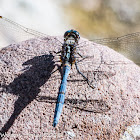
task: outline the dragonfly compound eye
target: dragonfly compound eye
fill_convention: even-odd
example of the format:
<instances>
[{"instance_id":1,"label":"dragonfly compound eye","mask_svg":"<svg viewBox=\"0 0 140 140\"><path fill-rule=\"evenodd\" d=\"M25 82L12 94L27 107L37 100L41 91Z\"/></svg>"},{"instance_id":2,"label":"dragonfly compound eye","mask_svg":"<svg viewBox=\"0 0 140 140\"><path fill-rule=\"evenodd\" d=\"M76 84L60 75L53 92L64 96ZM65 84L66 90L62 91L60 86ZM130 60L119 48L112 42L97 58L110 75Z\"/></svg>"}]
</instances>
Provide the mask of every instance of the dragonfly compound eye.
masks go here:
<instances>
[{"instance_id":1,"label":"dragonfly compound eye","mask_svg":"<svg viewBox=\"0 0 140 140\"><path fill-rule=\"evenodd\" d=\"M75 40L77 43L80 38L80 35L78 31L72 29L67 31L64 33L64 40L66 40L70 37L72 36Z\"/></svg>"}]
</instances>

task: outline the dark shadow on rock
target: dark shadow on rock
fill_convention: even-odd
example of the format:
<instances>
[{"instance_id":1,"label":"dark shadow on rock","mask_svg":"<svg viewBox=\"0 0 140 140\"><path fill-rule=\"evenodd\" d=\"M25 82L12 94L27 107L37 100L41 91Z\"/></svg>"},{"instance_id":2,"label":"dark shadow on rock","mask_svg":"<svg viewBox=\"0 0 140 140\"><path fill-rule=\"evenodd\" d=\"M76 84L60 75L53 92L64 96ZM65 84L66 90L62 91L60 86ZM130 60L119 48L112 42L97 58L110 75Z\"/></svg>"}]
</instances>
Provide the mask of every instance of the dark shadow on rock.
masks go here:
<instances>
[{"instance_id":1,"label":"dark shadow on rock","mask_svg":"<svg viewBox=\"0 0 140 140\"><path fill-rule=\"evenodd\" d=\"M111 108L105 101L101 100L95 100L85 99L87 100L79 99L71 99L67 98L69 99L65 99L65 104L67 104L67 107L73 107L82 111L91 112L97 113L101 113L108 112ZM52 103L56 103L56 99L57 100L55 97L45 96L37 96L36 100L40 102Z\"/></svg>"},{"instance_id":2,"label":"dark shadow on rock","mask_svg":"<svg viewBox=\"0 0 140 140\"><path fill-rule=\"evenodd\" d=\"M40 91L40 87L46 83L46 82L50 77L53 70L55 66L55 62L53 61L53 57L54 58L52 54L47 55L37 56L32 59L29 60L24 63L23 62L23 66L27 67L26 68L23 73L16 78L15 78L13 82L12 82L4 88L7 92L18 96L18 98L15 103L14 105L14 109L13 113L9 119L0 131L0 133L1 135L6 134L6 133L13 124L15 120L25 107L33 101L39 93ZM1 136L0 140L2 138ZM27 66L24 65L29 65Z\"/></svg>"}]
</instances>

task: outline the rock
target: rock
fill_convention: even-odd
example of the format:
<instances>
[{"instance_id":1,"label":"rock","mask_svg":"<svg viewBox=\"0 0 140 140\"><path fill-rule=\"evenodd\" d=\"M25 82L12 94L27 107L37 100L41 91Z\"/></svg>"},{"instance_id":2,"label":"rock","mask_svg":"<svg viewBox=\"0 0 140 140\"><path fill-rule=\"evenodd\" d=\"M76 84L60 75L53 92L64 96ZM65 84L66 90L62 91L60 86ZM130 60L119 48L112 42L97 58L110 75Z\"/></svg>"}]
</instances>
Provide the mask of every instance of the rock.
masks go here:
<instances>
[{"instance_id":1,"label":"rock","mask_svg":"<svg viewBox=\"0 0 140 140\"><path fill-rule=\"evenodd\" d=\"M140 125L131 125L133 126L128 126L123 135L121 135L121 139L119 140L126 140L124 139L133 140L139 140L140 138Z\"/></svg>"},{"instance_id":2,"label":"rock","mask_svg":"<svg viewBox=\"0 0 140 140\"><path fill-rule=\"evenodd\" d=\"M67 90L64 108L57 127L55 128L52 127L56 99L61 80L61 75L58 69L60 68L59 55L52 51L58 52L61 48L61 44L58 39L62 42L63 38L61 37L51 37L49 36L41 39L33 39L22 42L18 44L14 44L2 49L0 52L0 104L1 108L0 115L0 119L1 135L3 135L9 139L13 138L14 139L18 138L23 139L33 139L37 138L44 139L97 139L101 140L122 139L127 132L129 127L130 128L137 130L133 126L139 126L140 122L139 118L140 104L140 68L131 61L127 59L123 56L109 48L108 47L99 45L84 39L81 39L80 45L77 47L77 51L85 57L81 58L77 55L78 64L79 68L90 81L88 84L82 76L78 74L74 64L73 66L68 81ZM140 136L137 132L132 132L134 138L140 137ZM73 132L71 133L67 133L65 132Z\"/></svg>"},{"instance_id":3,"label":"rock","mask_svg":"<svg viewBox=\"0 0 140 140\"><path fill-rule=\"evenodd\" d=\"M66 131L66 132L69 136L70 138L74 138L75 136L74 132L71 130L70 131Z\"/></svg>"}]
</instances>

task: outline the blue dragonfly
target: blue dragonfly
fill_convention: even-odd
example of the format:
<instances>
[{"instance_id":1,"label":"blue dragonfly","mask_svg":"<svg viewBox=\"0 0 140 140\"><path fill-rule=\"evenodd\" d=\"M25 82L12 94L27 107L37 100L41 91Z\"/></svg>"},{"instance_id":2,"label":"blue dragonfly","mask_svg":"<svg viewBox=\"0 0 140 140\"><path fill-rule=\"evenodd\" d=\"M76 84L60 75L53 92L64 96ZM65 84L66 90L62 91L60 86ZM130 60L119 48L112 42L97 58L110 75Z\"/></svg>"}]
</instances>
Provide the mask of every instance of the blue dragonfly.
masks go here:
<instances>
[{"instance_id":1,"label":"blue dragonfly","mask_svg":"<svg viewBox=\"0 0 140 140\"><path fill-rule=\"evenodd\" d=\"M79 49L77 49L80 43L82 43L81 41L79 44L80 39L80 35L78 31L72 29L67 31L64 34L64 40L63 44L59 39L55 39L61 44L61 50L57 52L54 50L51 51L57 55L60 54L60 58L62 71L62 78L60 86L58 93L55 110L53 124L54 128L58 124L62 111L64 102L65 100L65 96L67 84L67 80L70 73L71 68L74 63L77 71L83 78L92 89L96 88L97 87L93 84L93 80L90 80L85 74L80 71L78 67L78 63L87 59L91 59L89 58L94 56L84 56L77 51ZM9 42L9 43L13 43L33 38L39 39L47 36L44 34L27 28L8 19L4 17L0 16L0 31L1 31L0 35L3 37L6 32L7 32L6 36ZM129 51L132 58L137 63L139 62L140 58L139 54L137 55L137 52L140 52L139 41L140 33L138 32L139 33L134 33L122 36L121 37L111 38L100 39L92 40L94 42L105 45L115 48L115 50L120 51L124 53L124 51ZM99 77L96 79L100 79L100 75L107 77L109 74L104 73L106 72L96 70L95 72L94 70L94 74L97 74ZM17 33L17 37L16 38L12 37L12 33ZM78 55L81 59L79 61L77 58ZM135 54L139 57L135 58L134 58ZM23 34L25 35L24 39L22 35ZM118 50L118 46L121 48ZM4 31L4 34L1 33ZM11 36L8 34L11 33ZM134 50L133 46L134 47L136 48Z\"/></svg>"}]
</instances>

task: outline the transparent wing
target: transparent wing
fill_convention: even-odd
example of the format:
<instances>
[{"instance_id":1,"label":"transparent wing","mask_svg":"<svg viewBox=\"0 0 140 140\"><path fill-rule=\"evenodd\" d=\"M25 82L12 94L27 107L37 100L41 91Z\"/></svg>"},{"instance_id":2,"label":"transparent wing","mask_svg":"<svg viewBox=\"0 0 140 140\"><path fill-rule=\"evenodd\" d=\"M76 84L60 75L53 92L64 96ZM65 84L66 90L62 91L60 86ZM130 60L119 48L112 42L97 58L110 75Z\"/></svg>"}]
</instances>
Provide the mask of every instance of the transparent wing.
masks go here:
<instances>
[{"instance_id":1,"label":"transparent wing","mask_svg":"<svg viewBox=\"0 0 140 140\"><path fill-rule=\"evenodd\" d=\"M108 46L116 51L117 51L133 61L137 64L139 65L140 63L140 32L136 32L136 33L129 34L122 36L114 38L108 38L100 39L92 40L92 41L97 43L100 44Z\"/></svg>"},{"instance_id":2,"label":"transparent wing","mask_svg":"<svg viewBox=\"0 0 140 140\"><path fill-rule=\"evenodd\" d=\"M4 17L0 16L0 36L1 40L0 43L0 47L4 47L10 45L10 44L19 42L33 38L40 39L40 38L48 36L48 35L41 33L31 29L29 29L25 27L10 20Z\"/></svg>"}]
</instances>

